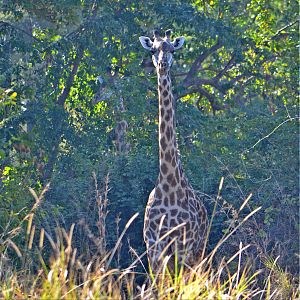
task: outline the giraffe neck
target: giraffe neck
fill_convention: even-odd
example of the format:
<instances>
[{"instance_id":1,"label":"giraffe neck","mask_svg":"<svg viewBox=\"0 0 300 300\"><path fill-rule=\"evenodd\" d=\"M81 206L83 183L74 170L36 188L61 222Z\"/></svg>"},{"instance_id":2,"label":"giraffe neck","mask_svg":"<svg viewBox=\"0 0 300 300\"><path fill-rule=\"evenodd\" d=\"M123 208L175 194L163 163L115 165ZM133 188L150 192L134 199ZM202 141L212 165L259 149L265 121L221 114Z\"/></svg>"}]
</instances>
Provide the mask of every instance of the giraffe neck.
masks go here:
<instances>
[{"instance_id":1,"label":"giraffe neck","mask_svg":"<svg viewBox=\"0 0 300 300\"><path fill-rule=\"evenodd\" d=\"M177 149L176 135L175 124L175 112L170 75L169 73L165 75L160 75L158 72L158 82L159 104L159 147L160 151L159 155L160 169L160 178L166 177L171 174L176 174L177 179L182 176L179 157Z\"/></svg>"}]
</instances>

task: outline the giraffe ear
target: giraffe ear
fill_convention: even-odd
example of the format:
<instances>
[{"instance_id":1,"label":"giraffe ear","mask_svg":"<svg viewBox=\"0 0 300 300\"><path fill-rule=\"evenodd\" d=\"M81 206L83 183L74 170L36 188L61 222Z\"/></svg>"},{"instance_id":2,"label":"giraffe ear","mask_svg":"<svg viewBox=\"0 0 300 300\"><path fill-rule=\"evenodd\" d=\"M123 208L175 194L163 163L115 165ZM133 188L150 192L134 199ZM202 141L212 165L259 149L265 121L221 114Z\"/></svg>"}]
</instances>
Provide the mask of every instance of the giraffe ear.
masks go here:
<instances>
[{"instance_id":1,"label":"giraffe ear","mask_svg":"<svg viewBox=\"0 0 300 300\"><path fill-rule=\"evenodd\" d=\"M183 45L185 40L184 37L179 37L175 39L172 43L172 44L174 48L174 50L176 50L180 49Z\"/></svg>"},{"instance_id":2,"label":"giraffe ear","mask_svg":"<svg viewBox=\"0 0 300 300\"><path fill-rule=\"evenodd\" d=\"M143 47L144 48L148 50L151 50L153 44L150 38L148 37L143 36L139 37L139 39Z\"/></svg>"}]
</instances>

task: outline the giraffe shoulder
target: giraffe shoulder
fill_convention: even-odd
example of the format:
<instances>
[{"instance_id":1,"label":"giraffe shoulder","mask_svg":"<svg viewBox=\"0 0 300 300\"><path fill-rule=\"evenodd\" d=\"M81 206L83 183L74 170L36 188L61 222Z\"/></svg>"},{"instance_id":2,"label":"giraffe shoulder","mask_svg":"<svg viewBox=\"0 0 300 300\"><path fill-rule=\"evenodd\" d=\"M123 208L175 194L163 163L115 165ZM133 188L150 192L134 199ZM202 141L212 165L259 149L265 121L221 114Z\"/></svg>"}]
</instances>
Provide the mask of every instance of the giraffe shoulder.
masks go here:
<instances>
[{"instance_id":1,"label":"giraffe shoulder","mask_svg":"<svg viewBox=\"0 0 300 300\"><path fill-rule=\"evenodd\" d=\"M194 191L194 190L189 183L187 189L187 197L189 202L192 203L195 208L195 210L199 212L199 214L206 215L207 213L206 209L203 202L204 199Z\"/></svg>"}]
</instances>

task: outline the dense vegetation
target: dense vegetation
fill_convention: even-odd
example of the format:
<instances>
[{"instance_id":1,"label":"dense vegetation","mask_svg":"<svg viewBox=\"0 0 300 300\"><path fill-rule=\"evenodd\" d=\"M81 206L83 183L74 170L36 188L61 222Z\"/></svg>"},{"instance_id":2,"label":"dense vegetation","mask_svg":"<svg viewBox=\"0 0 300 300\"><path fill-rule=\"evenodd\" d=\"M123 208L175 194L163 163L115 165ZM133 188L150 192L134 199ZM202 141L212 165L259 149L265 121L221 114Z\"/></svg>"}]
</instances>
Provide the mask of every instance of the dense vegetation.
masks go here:
<instances>
[{"instance_id":1,"label":"dense vegetation","mask_svg":"<svg viewBox=\"0 0 300 300\"><path fill-rule=\"evenodd\" d=\"M172 74L176 101L178 141L184 168L194 188L204 195L208 211L212 216L220 179L224 177L222 192L218 199L208 246L208 252L213 249L221 238L256 208L262 208L239 228L219 249L216 260L234 255L241 245L250 245L243 253L243 266L251 263L253 270L264 269L257 281L264 285L270 266L276 265L278 276L284 276L289 288L297 276L299 247L298 106L297 92L298 80L298 6L296 1L283 0L207 1L171 0L167 1L67 0L63 1L47 0L3 0L0 5L0 69L0 278L3 283L19 272L37 274L41 266L41 255L45 260L42 265L47 269L51 237L60 236L58 227L69 229L75 223L72 241L76 257L85 257L85 261L96 255L102 256L114 246L127 221L138 211L139 216L132 222L112 262L113 267L126 267L145 250L142 240L143 214L146 201L158 175L157 106L156 76L149 54L139 45L139 35L151 36L154 29L172 29L175 34L186 38L184 49L175 54ZM45 231L48 238L39 251L39 237ZM252 196L243 211L239 213L239 208L251 192ZM121 134L117 132L121 121L126 121L125 129ZM281 277L274 282L283 282Z\"/></svg>"}]
</instances>

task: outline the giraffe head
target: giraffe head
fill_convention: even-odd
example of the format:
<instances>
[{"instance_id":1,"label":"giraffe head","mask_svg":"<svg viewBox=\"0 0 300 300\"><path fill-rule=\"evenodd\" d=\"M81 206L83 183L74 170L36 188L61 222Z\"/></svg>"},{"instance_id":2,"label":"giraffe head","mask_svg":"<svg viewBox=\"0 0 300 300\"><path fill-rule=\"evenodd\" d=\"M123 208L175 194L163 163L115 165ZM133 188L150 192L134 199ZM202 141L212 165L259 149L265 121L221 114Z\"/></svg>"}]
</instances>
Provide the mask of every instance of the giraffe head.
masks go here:
<instances>
[{"instance_id":1,"label":"giraffe head","mask_svg":"<svg viewBox=\"0 0 300 300\"><path fill-rule=\"evenodd\" d=\"M154 30L154 37L153 41L148 37L143 36L139 37L141 43L144 48L152 52L152 60L155 67L158 73L162 75L168 73L172 64L174 51L178 50L183 46L184 42L184 37L175 38L172 43L170 39L171 34L171 30L167 30L165 33L165 37L161 38L158 31Z\"/></svg>"}]
</instances>

